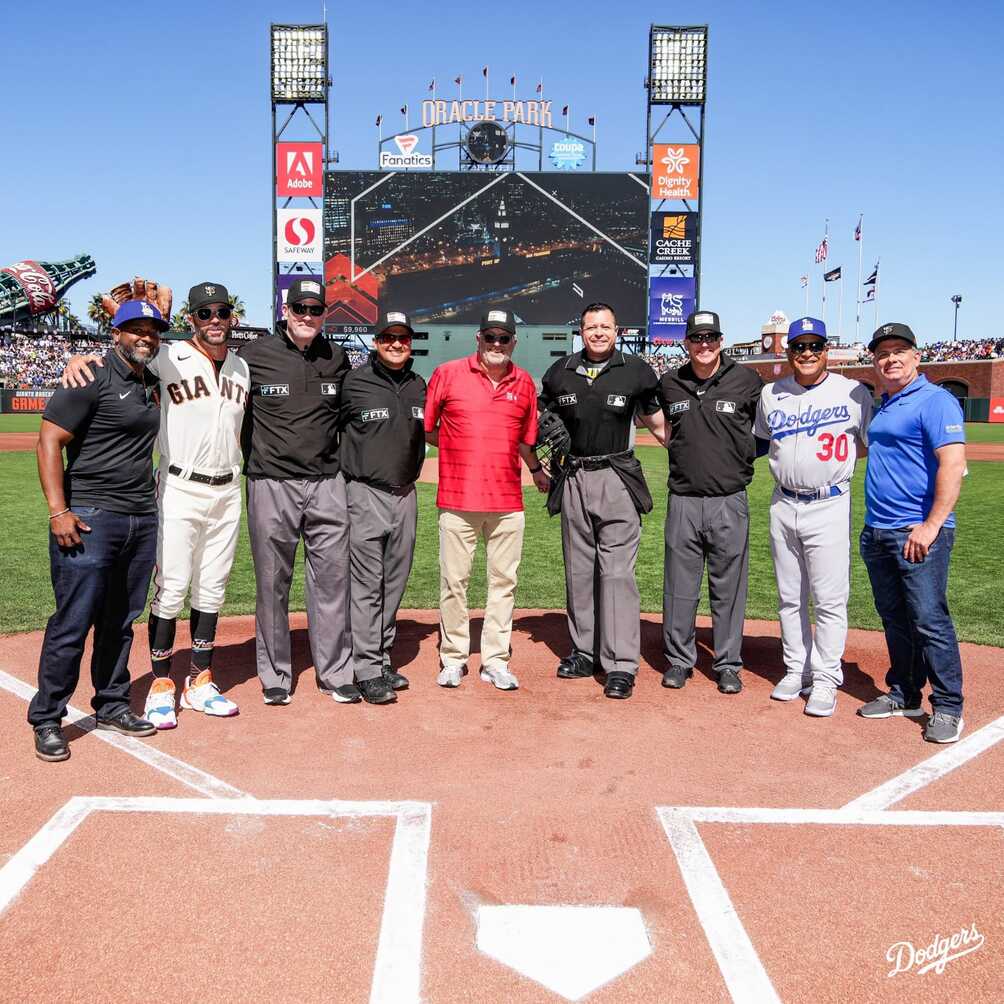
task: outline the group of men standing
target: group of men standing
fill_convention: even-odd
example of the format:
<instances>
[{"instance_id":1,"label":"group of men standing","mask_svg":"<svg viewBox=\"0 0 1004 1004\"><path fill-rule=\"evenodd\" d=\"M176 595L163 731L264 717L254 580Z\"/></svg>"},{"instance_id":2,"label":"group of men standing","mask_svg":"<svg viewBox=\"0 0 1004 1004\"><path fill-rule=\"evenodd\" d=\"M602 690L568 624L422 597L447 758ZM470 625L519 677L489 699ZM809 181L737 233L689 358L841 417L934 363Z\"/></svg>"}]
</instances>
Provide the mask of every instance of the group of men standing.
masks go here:
<instances>
[{"instance_id":1,"label":"group of men standing","mask_svg":"<svg viewBox=\"0 0 1004 1004\"><path fill-rule=\"evenodd\" d=\"M96 726L139 736L177 725L172 659L176 619L190 590L192 655L179 706L221 718L238 712L211 677L215 631L239 529L241 453L247 478L248 524L256 578L256 661L266 705L286 706L293 686L288 606L295 551L304 540L308 631L318 687L340 702L391 703L408 682L391 664L397 611L410 573L417 525L416 483L428 443L439 449L440 687L459 687L471 656L467 591L477 541L485 540L489 591L481 643L481 678L501 691L519 688L510 664L513 606L524 531L521 463L527 466L552 515L560 512L571 651L556 670L563 679L599 676L610 699L630 697L640 661L640 602L635 573L642 519L653 503L631 443L636 418L669 454L663 620L666 688L682 688L696 666L695 622L702 577L707 566L718 690L729 695L741 691L741 643L747 591L749 511L746 492L758 453L767 453L777 486L769 513L786 674L771 696L786 701L807 693L806 713L826 717L835 709L849 588L850 481L857 449L871 443L862 549L890 650L889 693L858 710L864 716L920 715L920 690L929 678L934 709L925 738L950 743L961 733L961 665L944 595L964 453L961 414L953 399L918 375L915 340L906 325L885 325L872 340L878 376L887 392L872 424L870 391L827 370L825 325L809 317L793 323L787 345L794 375L771 385L724 355L718 314L697 310L687 321L687 363L659 379L643 360L616 350L617 319L608 304L590 304L581 315L582 350L557 361L544 376L539 400L531 377L512 361L518 333L512 312L492 308L481 319L473 355L439 366L427 385L411 368L412 323L400 310L381 315L368 363L351 372L344 351L320 335L325 310L322 284L302 278L291 286L279 331L233 352L226 343L234 319L225 286L202 282L188 295L192 338L156 353L166 321L148 301L126 301L115 314L107 366L93 357L74 361L45 413L38 450L40 475L51 515L50 558L57 609L47 627L30 715L38 757L60 761L70 754L59 724L78 679L85 636L95 626L92 672ZM154 677L143 718L129 711L128 650L156 567L149 633ZM567 428L568 446L547 472L536 454L538 407L558 415ZM158 428L161 460L155 484L151 456Z\"/></svg>"}]
</instances>

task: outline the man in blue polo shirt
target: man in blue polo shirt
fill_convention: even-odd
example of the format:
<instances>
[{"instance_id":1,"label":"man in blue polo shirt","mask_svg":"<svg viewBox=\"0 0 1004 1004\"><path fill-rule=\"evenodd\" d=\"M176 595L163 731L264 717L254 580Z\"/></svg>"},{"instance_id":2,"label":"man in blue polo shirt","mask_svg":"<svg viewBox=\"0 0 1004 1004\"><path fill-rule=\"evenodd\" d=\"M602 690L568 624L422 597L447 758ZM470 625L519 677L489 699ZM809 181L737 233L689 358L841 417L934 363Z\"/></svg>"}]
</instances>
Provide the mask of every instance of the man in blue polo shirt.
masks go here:
<instances>
[{"instance_id":1,"label":"man in blue polo shirt","mask_svg":"<svg viewBox=\"0 0 1004 1004\"><path fill-rule=\"evenodd\" d=\"M965 469L965 437L962 411L954 397L919 374L920 355L913 332L906 324L891 323L877 329L869 345L883 395L869 429L869 453L865 485L866 514L859 547L870 578L876 608L883 622L891 666L885 679L890 692L859 708L858 714L869 719L897 716L921 717L921 690L929 681L932 713L924 729L926 741L949 744L958 740L963 728L962 666L958 644L946 597L950 557L955 535L954 506L958 498Z\"/></svg>"}]
</instances>

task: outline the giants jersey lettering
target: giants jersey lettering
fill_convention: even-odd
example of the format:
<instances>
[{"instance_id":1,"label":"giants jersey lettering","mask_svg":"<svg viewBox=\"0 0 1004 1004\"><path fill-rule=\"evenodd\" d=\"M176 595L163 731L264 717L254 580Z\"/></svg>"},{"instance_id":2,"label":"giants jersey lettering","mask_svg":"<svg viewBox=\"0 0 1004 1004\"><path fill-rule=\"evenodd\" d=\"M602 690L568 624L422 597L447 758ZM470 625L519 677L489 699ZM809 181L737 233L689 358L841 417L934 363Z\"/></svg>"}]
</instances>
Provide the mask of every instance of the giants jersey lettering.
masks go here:
<instances>
[{"instance_id":1,"label":"giants jersey lettering","mask_svg":"<svg viewBox=\"0 0 1004 1004\"><path fill-rule=\"evenodd\" d=\"M158 444L163 466L173 465L202 473L217 474L239 469L242 463L240 436L250 384L250 377L247 363L229 350L218 375L212 359L192 340L166 344L147 368L160 380L161 422Z\"/></svg>"},{"instance_id":2,"label":"giants jersey lettering","mask_svg":"<svg viewBox=\"0 0 1004 1004\"><path fill-rule=\"evenodd\" d=\"M808 388L801 386L792 375L765 386L761 392L754 428L756 437L770 440L769 469L779 486L792 490L808 490L844 482L852 477L857 453L855 438L867 444L867 432L872 410L871 392L863 384L831 372L821 383Z\"/></svg>"}]
</instances>

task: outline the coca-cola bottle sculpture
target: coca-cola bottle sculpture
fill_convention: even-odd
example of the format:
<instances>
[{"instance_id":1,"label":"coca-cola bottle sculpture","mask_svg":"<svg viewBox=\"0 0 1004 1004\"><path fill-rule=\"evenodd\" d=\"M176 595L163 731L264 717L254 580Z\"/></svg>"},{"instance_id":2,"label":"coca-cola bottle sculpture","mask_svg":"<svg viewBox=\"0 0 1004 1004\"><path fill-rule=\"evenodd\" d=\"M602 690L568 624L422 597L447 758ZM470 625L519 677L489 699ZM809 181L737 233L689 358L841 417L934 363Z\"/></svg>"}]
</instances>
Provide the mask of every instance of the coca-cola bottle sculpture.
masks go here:
<instances>
[{"instance_id":1,"label":"coca-cola bottle sculpture","mask_svg":"<svg viewBox=\"0 0 1004 1004\"><path fill-rule=\"evenodd\" d=\"M25 260L16 262L0 270L0 325L14 325L18 322L52 311L69 288L78 281L96 274L96 267L90 255L82 254L72 260L54 263Z\"/></svg>"}]
</instances>

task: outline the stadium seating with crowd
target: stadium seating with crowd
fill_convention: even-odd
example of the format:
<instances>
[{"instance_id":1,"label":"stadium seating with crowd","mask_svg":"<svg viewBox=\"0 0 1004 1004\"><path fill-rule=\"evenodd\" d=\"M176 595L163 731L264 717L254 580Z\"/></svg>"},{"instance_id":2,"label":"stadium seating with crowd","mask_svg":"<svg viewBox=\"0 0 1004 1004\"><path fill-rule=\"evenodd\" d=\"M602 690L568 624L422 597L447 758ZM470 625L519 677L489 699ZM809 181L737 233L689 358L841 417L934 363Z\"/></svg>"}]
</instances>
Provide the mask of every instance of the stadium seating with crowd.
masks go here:
<instances>
[{"instance_id":1,"label":"stadium seating with crowd","mask_svg":"<svg viewBox=\"0 0 1004 1004\"><path fill-rule=\"evenodd\" d=\"M17 389L29 389L55 386L70 356L75 353L102 353L107 350L108 342L84 338L71 338L60 334L49 334L37 337L14 334L0 335L0 386Z\"/></svg>"},{"instance_id":2,"label":"stadium seating with crowd","mask_svg":"<svg viewBox=\"0 0 1004 1004\"><path fill-rule=\"evenodd\" d=\"M921 361L926 363L991 360L1004 358L1004 337L995 339L971 339L947 340L919 346L921 353ZM870 364L872 360L872 354L864 349L859 356L859 362Z\"/></svg>"}]
</instances>

